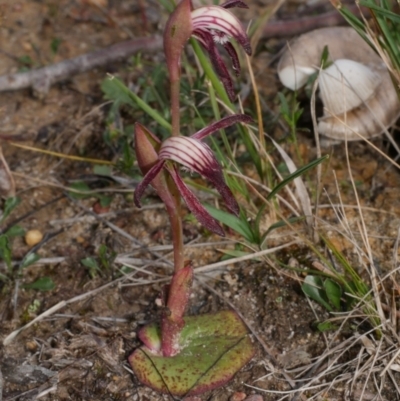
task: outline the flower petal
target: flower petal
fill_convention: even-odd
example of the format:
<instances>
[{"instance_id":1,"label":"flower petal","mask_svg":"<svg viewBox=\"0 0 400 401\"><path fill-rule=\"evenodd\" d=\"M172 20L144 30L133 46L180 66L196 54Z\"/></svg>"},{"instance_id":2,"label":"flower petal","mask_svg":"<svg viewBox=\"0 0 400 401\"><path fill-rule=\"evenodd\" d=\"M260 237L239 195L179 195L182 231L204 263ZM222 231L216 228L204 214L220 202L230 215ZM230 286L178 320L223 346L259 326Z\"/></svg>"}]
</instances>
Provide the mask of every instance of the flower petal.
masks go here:
<instances>
[{"instance_id":1,"label":"flower petal","mask_svg":"<svg viewBox=\"0 0 400 401\"><path fill-rule=\"evenodd\" d=\"M229 188L225 182L221 167L215 157L209 146L191 137L171 137L165 140L161 148L159 155L159 160L172 160L186 167L190 170L198 173L210 181L222 197L226 206L233 214L238 215L240 210L238 205Z\"/></svg>"},{"instance_id":2,"label":"flower petal","mask_svg":"<svg viewBox=\"0 0 400 401\"><path fill-rule=\"evenodd\" d=\"M206 50L209 54L210 60L217 74L221 80L231 101L234 101L235 95L232 80L229 73L227 68L219 52L215 43L214 37L208 32L204 30L196 30L193 34L200 42L204 46Z\"/></svg>"},{"instance_id":3,"label":"flower petal","mask_svg":"<svg viewBox=\"0 0 400 401\"><path fill-rule=\"evenodd\" d=\"M179 191L186 203L189 209L201 224L205 227L212 232L217 234L221 236L225 236L223 229L215 219L209 214L196 197L189 189L183 181L179 175L175 166L168 169Z\"/></svg>"},{"instance_id":4,"label":"flower petal","mask_svg":"<svg viewBox=\"0 0 400 401\"><path fill-rule=\"evenodd\" d=\"M160 172L164 166L165 162L163 160L159 160L154 166L150 168L146 174L143 179L137 186L134 192L134 202L136 206L140 208L141 207L140 200L144 192L147 187L157 176Z\"/></svg>"},{"instance_id":5,"label":"flower petal","mask_svg":"<svg viewBox=\"0 0 400 401\"><path fill-rule=\"evenodd\" d=\"M208 169L220 169L220 168L211 149L205 144L196 139L189 137L178 136L180 137L169 137L164 141L159 154L159 160L172 160L186 167L191 171L195 171L202 175L204 175Z\"/></svg>"},{"instance_id":6,"label":"flower petal","mask_svg":"<svg viewBox=\"0 0 400 401\"><path fill-rule=\"evenodd\" d=\"M193 135L192 134L191 138L199 140L203 139L207 136L219 130L230 126L238 122L249 123L253 122L253 120L250 116L243 114L238 114L234 115L228 116L202 129Z\"/></svg>"},{"instance_id":7,"label":"flower petal","mask_svg":"<svg viewBox=\"0 0 400 401\"><path fill-rule=\"evenodd\" d=\"M251 48L249 39L240 22L231 12L219 6L208 6L204 7L201 7L191 12L192 19L193 31L200 30L212 30L219 31L230 37L232 37L240 43L248 55L251 55Z\"/></svg>"},{"instance_id":8,"label":"flower petal","mask_svg":"<svg viewBox=\"0 0 400 401\"><path fill-rule=\"evenodd\" d=\"M227 42L223 44L223 46L231 59L232 63L232 67L235 73L236 77L238 77L241 69L238 56L236 50L230 42Z\"/></svg>"}]
</instances>

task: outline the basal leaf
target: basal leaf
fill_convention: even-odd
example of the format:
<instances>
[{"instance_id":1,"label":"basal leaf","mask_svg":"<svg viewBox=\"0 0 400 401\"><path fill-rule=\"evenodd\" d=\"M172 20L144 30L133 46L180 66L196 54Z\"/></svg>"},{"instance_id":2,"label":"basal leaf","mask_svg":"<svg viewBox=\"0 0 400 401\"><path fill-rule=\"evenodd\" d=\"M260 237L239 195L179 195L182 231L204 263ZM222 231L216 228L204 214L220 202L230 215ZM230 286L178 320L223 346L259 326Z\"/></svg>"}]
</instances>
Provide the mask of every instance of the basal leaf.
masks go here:
<instances>
[{"instance_id":1,"label":"basal leaf","mask_svg":"<svg viewBox=\"0 0 400 401\"><path fill-rule=\"evenodd\" d=\"M23 269L33 264L39 260L40 258L40 256L35 253L29 253L22 261L20 267L20 269Z\"/></svg>"},{"instance_id":2,"label":"basal leaf","mask_svg":"<svg viewBox=\"0 0 400 401\"><path fill-rule=\"evenodd\" d=\"M328 278L329 279L325 279L324 283L323 283L326 295L330 303L334 308L335 310L339 311L341 307L341 301L342 289L338 283Z\"/></svg>"},{"instance_id":3,"label":"basal leaf","mask_svg":"<svg viewBox=\"0 0 400 401\"><path fill-rule=\"evenodd\" d=\"M4 221L12 211L13 210L18 206L21 201L21 199L17 197L11 197L6 199L4 209L2 217L1 215L0 223Z\"/></svg>"},{"instance_id":4,"label":"basal leaf","mask_svg":"<svg viewBox=\"0 0 400 401\"><path fill-rule=\"evenodd\" d=\"M224 311L214 314L185 317L185 326L181 334L180 344L181 352L172 357L164 357L158 352L152 352L147 346L141 346L128 358L134 372L142 383L162 393L166 393L181 398L200 394L224 385L253 357L255 349L247 333L247 328L235 313L231 311ZM141 331L141 336L147 343L147 338L151 339L151 344L158 344L161 339L156 340L160 333L152 323Z\"/></svg>"},{"instance_id":5,"label":"basal leaf","mask_svg":"<svg viewBox=\"0 0 400 401\"><path fill-rule=\"evenodd\" d=\"M93 193L90 193L91 189L90 188L86 183L82 181L77 181L79 182L75 182L70 185L71 191L68 192L71 197L75 199L84 199L95 196Z\"/></svg>"},{"instance_id":6,"label":"basal leaf","mask_svg":"<svg viewBox=\"0 0 400 401\"><path fill-rule=\"evenodd\" d=\"M333 310L327 299L324 288L323 287L323 283L321 277L317 276L308 275L305 279L302 286L302 290L307 296L316 301L326 308L328 311L332 312Z\"/></svg>"},{"instance_id":7,"label":"basal leaf","mask_svg":"<svg viewBox=\"0 0 400 401\"><path fill-rule=\"evenodd\" d=\"M9 239L7 235L3 234L4 235L0 235L0 259L4 260L9 270L10 268L11 270L11 255L12 257L9 241Z\"/></svg>"},{"instance_id":8,"label":"basal leaf","mask_svg":"<svg viewBox=\"0 0 400 401\"><path fill-rule=\"evenodd\" d=\"M9 237L10 238L23 236L25 235L25 231L22 227L18 225L15 225L5 232L5 235Z\"/></svg>"},{"instance_id":9,"label":"basal leaf","mask_svg":"<svg viewBox=\"0 0 400 401\"><path fill-rule=\"evenodd\" d=\"M42 277L32 283L24 285L24 288L37 290L42 291L49 291L54 289L55 285L52 279L48 277Z\"/></svg>"}]
</instances>

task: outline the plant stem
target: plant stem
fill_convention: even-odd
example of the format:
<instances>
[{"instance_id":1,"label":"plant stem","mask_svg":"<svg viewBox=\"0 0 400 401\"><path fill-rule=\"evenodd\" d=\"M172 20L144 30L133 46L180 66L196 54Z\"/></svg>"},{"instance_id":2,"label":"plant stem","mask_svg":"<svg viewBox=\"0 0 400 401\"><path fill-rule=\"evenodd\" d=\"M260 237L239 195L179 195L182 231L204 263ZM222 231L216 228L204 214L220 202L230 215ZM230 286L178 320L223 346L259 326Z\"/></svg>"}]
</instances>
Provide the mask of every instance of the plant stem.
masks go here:
<instances>
[{"instance_id":1,"label":"plant stem","mask_svg":"<svg viewBox=\"0 0 400 401\"><path fill-rule=\"evenodd\" d=\"M167 207L170 219L172 235L173 242L174 262L174 271L176 272L180 270L184 267L184 258L183 239L182 220L180 214L180 210L181 208L179 204L179 207L172 210Z\"/></svg>"},{"instance_id":2,"label":"plant stem","mask_svg":"<svg viewBox=\"0 0 400 401\"><path fill-rule=\"evenodd\" d=\"M166 303L166 309L163 314L161 321L162 354L166 357L174 356L180 352L180 335L184 325L183 316L189 299L193 275L193 270L190 266L184 267L184 255L183 234L181 212L181 200L180 195L173 181L169 178L168 186L169 190L162 198L165 204L170 219L174 257L174 273L171 282L166 291L167 298Z\"/></svg>"},{"instance_id":3,"label":"plant stem","mask_svg":"<svg viewBox=\"0 0 400 401\"><path fill-rule=\"evenodd\" d=\"M171 112L172 132L172 136L180 136L180 108L179 104L180 96L180 80L178 79L176 80L171 80L170 86L171 92Z\"/></svg>"},{"instance_id":4,"label":"plant stem","mask_svg":"<svg viewBox=\"0 0 400 401\"><path fill-rule=\"evenodd\" d=\"M159 195L163 201L166 207L170 222L171 226L172 241L173 245L174 259L174 272L176 273L184 267L184 255L183 234L181 212L181 200L179 192L171 178L167 178L168 191L164 193L159 193Z\"/></svg>"}]
</instances>

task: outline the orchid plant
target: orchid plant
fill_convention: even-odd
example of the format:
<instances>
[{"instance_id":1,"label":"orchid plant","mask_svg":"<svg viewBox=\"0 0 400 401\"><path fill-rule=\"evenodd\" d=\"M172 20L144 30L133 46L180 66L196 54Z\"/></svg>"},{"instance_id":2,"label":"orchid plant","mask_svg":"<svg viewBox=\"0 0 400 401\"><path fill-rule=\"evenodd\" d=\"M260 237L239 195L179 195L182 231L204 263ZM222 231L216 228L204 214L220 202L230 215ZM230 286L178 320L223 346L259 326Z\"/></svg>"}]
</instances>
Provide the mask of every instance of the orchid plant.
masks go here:
<instances>
[{"instance_id":1,"label":"orchid plant","mask_svg":"<svg viewBox=\"0 0 400 401\"><path fill-rule=\"evenodd\" d=\"M254 355L254 349L243 323L235 313L229 311L210 316L183 317L188 303L193 279L193 269L190 263L185 262L182 229L181 198L185 201L188 208L202 225L212 232L224 236L223 228L207 211L196 196L187 186L180 175L179 167L198 173L210 182L220 194L228 210L235 215L239 214L239 206L225 181L222 169L211 149L204 141L206 137L233 124L251 122L251 117L241 114L228 116L204 128L191 136L181 136L179 102L180 96L181 56L187 41L192 37L196 38L208 53L212 64L223 84L229 97L234 100L234 93L232 79L218 49L218 43L225 48L232 61L234 71L239 75L240 69L239 58L229 39L234 38L243 48L247 54L251 54L249 40L240 22L228 9L234 7L248 7L241 0L229 0L220 6L207 6L194 9L191 0L182 0L171 14L164 31L164 49L170 80L170 90L172 135L162 142L144 126L139 123L135 124L135 148L138 164L145 177L135 190L134 199L136 205L140 208L140 200L149 184L153 187L164 203L170 219L174 252L174 272L171 282L165 289L163 296L164 306L160 324L156 323L144 327L138 334L144 345L132 354L129 360L140 381L157 390L180 396L198 394L226 383Z\"/></svg>"}]
</instances>

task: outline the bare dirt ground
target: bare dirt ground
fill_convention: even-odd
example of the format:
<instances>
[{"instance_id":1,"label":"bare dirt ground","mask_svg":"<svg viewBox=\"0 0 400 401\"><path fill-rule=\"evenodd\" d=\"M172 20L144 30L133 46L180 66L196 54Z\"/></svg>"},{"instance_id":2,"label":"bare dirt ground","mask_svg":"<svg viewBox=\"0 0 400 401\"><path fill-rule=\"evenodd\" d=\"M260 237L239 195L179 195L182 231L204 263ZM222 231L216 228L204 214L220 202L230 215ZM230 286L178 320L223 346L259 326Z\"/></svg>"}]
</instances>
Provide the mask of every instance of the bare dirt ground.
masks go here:
<instances>
[{"instance_id":1,"label":"bare dirt ground","mask_svg":"<svg viewBox=\"0 0 400 401\"><path fill-rule=\"evenodd\" d=\"M125 185L95 175L91 163L59 158L3 143L4 153L16 180L17 194L23 201L4 223L7 228L22 216L19 223L25 230L39 229L46 237L37 252L42 259L8 280L0 281L0 341L57 304L60 308L24 330L0 349L3 401L20 400L150 400L170 399L140 385L129 369L127 357L140 343L136 337L137 329L158 317L155 301L170 271L170 236L167 218L156 197L152 197L143 210L135 209L132 200L133 180L127 176ZM202 399L223 401L240 392L261 394L264 400L279 400L284 394L270 394L249 388L245 384L272 391L290 391L288 384L277 371L307 365L324 350L326 338L338 344L347 337L332 338L315 330L313 323L329 315L315 304L313 310L301 290L296 275L280 267L277 262L311 266L316 257L300 246L292 246L271 258L270 263L252 261L231 265L207 282L220 296L197 283L188 314L206 313L228 308L224 299L229 300L242 313L280 365L276 366L260 344L255 358L226 387L205 395ZM24 67L35 68L98 49L128 38L159 32L166 17L157 1L120 0L98 1L99 8L77 0L1 0L0 5L0 74L15 72ZM2 93L0 97L1 132L26 136L25 145L61 153L116 162L121 155L104 143L105 120L108 109L99 86L107 73L118 74L127 84L134 81L162 59L162 55L144 55L148 64L140 65L127 61L75 76L52 87L46 96L38 98L29 90ZM352 170L365 216L371 247L383 274L392 267L393 249L400 222L400 175L394 166L364 143L352 143L349 147ZM327 150L331 155L329 166L324 167L323 183L326 192L322 194L319 216L323 230L340 251L344 252L356 266L359 262L352 245L337 234L338 221L328 203L339 203L335 177L351 224L358 233L359 223L344 154L344 145L339 144ZM186 258L194 260L196 267L220 261L220 249L233 246L234 233L230 232L225 240L212 236L204 237L204 229L189 219L185 224L185 242L189 243ZM286 40L271 38L255 59L254 68L264 102L270 110L276 111L275 93L280 87L276 77L276 55ZM79 180L85 181L94 189L106 188L112 195L111 206L100 215L98 198L74 199L67 194L66 187ZM80 262L83 258L97 257L101 245L106 245L112 259L117 257L110 267L94 274ZM299 133L299 140L305 162L316 156L311 133ZM30 250L22 238L16 238L12 245L12 260L19 262ZM24 287L42 277L50 277L56 285L53 290L44 292ZM151 273L135 272L128 280L120 269L130 263ZM275 18L286 16L305 5L290 1ZM325 400L343 399L346 388L344 382L342 387L331 389ZM272 247L287 242L284 231L270 238L268 245ZM391 151L381 138L373 142L387 154ZM256 0L248 2L253 11L263 4ZM132 124L133 118L126 114L124 124ZM283 133L275 126L273 134L279 138ZM270 215L266 213L264 225L271 224ZM6 265L1 264L0 272L6 274ZM389 386L384 396L391 400ZM309 124L306 116L302 124Z\"/></svg>"}]
</instances>

